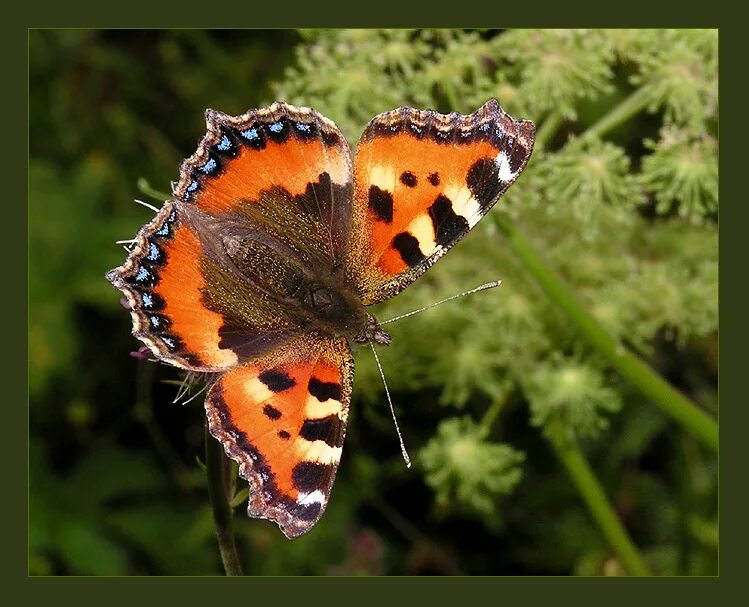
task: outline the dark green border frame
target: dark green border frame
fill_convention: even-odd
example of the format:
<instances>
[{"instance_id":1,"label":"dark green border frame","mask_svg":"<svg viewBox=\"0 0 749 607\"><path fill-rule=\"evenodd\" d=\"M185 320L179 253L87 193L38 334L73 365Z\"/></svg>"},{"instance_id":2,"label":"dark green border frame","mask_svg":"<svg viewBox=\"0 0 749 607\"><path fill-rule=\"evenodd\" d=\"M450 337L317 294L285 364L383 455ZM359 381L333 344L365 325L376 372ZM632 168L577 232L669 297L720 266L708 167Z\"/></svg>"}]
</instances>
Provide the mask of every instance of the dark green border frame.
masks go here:
<instances>
[{"instance_id":1,"label":"dark green border frame","mask_svg":"<svg viewBox=\"0 0 749 607\"><path fill-rule=\"evenodd\" d=\"M28 384L19 379L28 375L28 364L16 352L17 344L28 345L21 318L29 321L27 301L23 301L18 284L28 287L27 264L5 263L5 299L11 306L5 328L7 357L4 367L11 390L5 409L11 418L4 434L6 485L3 502L5 595L16 597L20 591L31 604L69 599L84 604L95 601L107 604L131 604L134 598L148 597L149 603L157 603L161 594L170 604L184 597L218 604L231 583L229 601L305 601L313 589L317 600L335 600L339 595L360 601L363 588L421 602L439 598L452 602L484 598L497 603L535 604L544 598L550 604L574 596L605 604L647 597L648 603L713 603L743 581L745 513L749 504L742 492L746 454L739 449L749 441L741 437L749 411L747 398L738 385L745 333L732 325L721 342L722 349L735 355L726 357L720 389L726 406L721 417L722 483L720 511L722 520L721 569L720 578L637 579L523 578L460 578L438 579L393 578L365 579L259 579L224 581L217 579L130 579L28 578L27 569L28 471L20 455L28 451ZM5 229L2 254L5 260L16 261L20 249L27 250L28 212L18 201L28 200L28 183L21 178L28 167L28 29L40 27L239 27L340 26L357 27L421 25L444 26L543 26L616 25L608 4L600 3L587 8L547 2L465 5L383 1L357 6L350 2L343 10L300 2L211 5L185 0L177 8L138 0L106 6L91 3L91 9L66 3L17 3L1 38L5 60L3 101L7 142L3 173L12 190L5 194ZM739 89L745 81L744 70L735 69L745 62L745 33L739 32L744 20L720 10L715 4L695 3L691 9L682 1L675 13L671 7L639 0L617 5L628 27L720 27L721 65L721 114L727 127L721 134L721 183L724 195L737 198L724 207L720 244L722 256L721 312L737 325L748 307L740 287L745 281L744 244L749 205L743 203L747 186L735 176L743 175L746 155L740 145L745 140L746 120L739 113L745 98Z\"/></svg>"}]
</instances>

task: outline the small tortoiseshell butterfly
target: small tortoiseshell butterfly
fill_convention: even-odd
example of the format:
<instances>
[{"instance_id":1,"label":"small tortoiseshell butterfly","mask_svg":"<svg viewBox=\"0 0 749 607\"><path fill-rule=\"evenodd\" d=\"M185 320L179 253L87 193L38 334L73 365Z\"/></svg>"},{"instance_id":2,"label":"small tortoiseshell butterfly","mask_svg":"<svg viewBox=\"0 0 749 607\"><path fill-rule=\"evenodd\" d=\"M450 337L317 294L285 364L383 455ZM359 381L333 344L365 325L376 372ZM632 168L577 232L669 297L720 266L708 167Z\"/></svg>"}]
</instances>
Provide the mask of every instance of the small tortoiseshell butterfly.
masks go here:
<instances>
[{"instance_id":1,"label":"small tortoiseshell butterfly","mask_svg":"<svg viewBox=\"0 0 749 607\"><path fill-rule=\"evenodd\" d=\"M324 513L339 462L346 429L354 371L350 342L389 344L390 337L365 308L394 296L426 271L482 218L526 166L534 144L535 124L513 119L492 99L469 116L401 108L375 116L361 135L353 161L347 141L333 122L311 109L279 103L235 117L207 109L207 131L194 155L184 162L173 196L139 233L126 263L106 274L109 281L126 295L133 319L133 332L159 359L186 370L221 374L208 391L205 403L211 434L220 440L250 486L249 516L274 520L289 539L307 532Z\"/></svg>"}]
</instances>

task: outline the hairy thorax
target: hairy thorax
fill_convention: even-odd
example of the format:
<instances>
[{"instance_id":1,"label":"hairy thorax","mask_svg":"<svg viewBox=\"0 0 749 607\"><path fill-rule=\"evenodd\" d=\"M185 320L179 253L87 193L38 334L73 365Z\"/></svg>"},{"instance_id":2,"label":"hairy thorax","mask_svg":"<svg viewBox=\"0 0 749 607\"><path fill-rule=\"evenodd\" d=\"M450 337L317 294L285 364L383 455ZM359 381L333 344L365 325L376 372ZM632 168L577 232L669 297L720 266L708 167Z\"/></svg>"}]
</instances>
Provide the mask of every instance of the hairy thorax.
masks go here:
<instances>
[{"instance_id":1,"label":"hairy thorax","mask_svg":"<svg viewBox=\"0 0 749 607\"><path fill-rule=\"evenodd\" d=\"M313 323L317 324L319 329L337 336L342 336L359 343L365 343L369 341L384 345L389 344L391 340L390 336L378 326L376 318L372 315L366 312L358 297L339 287L331 281L318 280L304 281L300 284L295 296L300 305L309 313Z\"/></svg>"}]
</instances>

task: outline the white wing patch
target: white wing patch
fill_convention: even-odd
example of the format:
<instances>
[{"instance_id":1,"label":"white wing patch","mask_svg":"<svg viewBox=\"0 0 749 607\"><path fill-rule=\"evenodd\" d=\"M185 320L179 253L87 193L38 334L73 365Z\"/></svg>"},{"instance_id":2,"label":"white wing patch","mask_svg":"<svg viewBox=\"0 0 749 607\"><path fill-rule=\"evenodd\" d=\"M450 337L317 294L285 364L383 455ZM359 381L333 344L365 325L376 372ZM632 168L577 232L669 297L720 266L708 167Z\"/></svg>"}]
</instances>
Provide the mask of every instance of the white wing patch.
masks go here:
<instances>
[{"instance_id":1,"label":"white wing patch","mask_svg":"<svg viewBox=\"0 0 749 607\"><path fill-rule=\"evenodd\" d=\"M509 159L503 150L495 159L498 169L498 175L500 180L507 183L513 180L517 173L511 170Z\"/></svg>"}]
</instances>

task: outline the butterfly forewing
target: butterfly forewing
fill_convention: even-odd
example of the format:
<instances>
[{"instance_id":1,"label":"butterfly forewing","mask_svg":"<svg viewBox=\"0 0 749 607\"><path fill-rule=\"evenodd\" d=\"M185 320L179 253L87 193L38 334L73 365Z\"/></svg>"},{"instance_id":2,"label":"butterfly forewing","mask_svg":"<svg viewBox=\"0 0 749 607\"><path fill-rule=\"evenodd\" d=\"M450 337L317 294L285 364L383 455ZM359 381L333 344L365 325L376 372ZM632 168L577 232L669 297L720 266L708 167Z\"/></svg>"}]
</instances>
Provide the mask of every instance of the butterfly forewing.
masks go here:
<instances>
[{"instance_id":1,"label":"butterfly forewing","mask_svg":"<svg viewBox=\"0 0 749 607\"><path fill-rule=\"evenodd\" d=\"M401 108L376 116L366 128L357 146L354 173L355 190L353 235L347 267L366 305L376 303L394 295L416 279L472 228L489 210L525 167L533 147L535 128L530 121L516 121L503 111L495 100L491 100L469 116Z\"/></svg>"}]
</instances>

